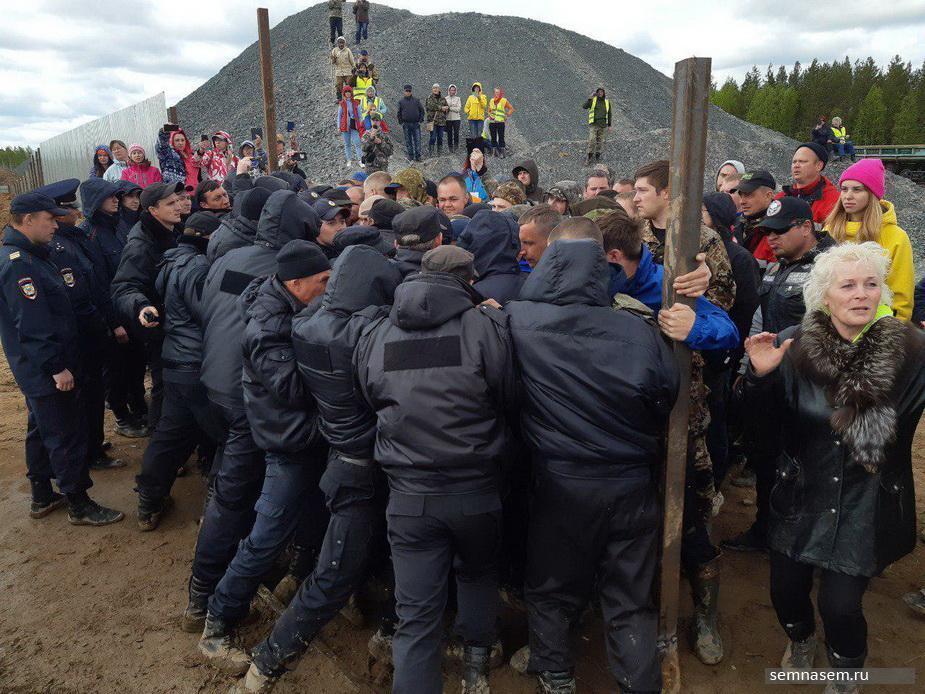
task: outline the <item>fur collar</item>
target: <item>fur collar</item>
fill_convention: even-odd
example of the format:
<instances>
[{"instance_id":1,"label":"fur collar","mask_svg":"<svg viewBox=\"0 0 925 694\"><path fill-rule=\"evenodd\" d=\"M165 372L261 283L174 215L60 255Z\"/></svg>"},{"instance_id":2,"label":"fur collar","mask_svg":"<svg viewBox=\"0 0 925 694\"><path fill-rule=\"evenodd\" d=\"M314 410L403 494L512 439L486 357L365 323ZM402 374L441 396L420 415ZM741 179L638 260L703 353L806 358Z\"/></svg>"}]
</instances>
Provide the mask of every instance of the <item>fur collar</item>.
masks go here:
<instances>
[{"instance_id":1,"label":"fur collar","mask_svg":"<svg viewBox=\"0 0 925 694\"><path fill-rule=\"evenodd\" d=\"M907 333L905 324L900 320L888 317L877 321L857 343L848 343L838 334L829 316L817 309L804 318L794 357L796 368L812 381L822 386L833 409L830 422L833 429L851 449L854 461L872 473L878 472L883 464L887 447L895 441L897 415L891 396L900 370L905 362Z\"/></svg>"}]
</instances>

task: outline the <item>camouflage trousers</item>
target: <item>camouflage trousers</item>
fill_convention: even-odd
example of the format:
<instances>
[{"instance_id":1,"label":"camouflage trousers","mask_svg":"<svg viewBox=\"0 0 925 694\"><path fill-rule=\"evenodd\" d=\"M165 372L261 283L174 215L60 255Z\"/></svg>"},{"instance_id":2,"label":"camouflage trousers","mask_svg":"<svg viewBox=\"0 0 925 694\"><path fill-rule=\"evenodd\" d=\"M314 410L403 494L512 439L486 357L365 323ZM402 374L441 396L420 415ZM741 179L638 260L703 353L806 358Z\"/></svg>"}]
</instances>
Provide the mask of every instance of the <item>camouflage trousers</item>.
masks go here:
<instances>
[{"instance_id":1,"label":"camouflage trousers","mask_svg":"<svg viewBox=\"0 0 925 694\"><path fill-rule=\"evenodd\" d=\"M687 463L687 472L688 484L694 487L697 500L697 513L706 523L712 516L712 501L716 491L714 483L713 466L706 442L706 433L711 420L708 404L709 388L705 385L703 374L704 363L700 354L695 352L692 357Z\"/></svg>"}]
</instances>

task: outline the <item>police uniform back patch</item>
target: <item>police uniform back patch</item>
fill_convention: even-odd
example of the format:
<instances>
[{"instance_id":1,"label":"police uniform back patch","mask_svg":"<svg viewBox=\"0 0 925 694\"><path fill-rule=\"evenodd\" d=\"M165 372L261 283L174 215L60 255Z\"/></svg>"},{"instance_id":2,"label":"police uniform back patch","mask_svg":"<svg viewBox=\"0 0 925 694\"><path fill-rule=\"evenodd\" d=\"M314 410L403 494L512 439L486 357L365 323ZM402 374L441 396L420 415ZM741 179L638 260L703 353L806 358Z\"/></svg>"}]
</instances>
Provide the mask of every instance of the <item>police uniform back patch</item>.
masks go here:
<instances>
[{"instance_id":1,"label":"police uniform back patch","mask_svg":"<svg viewBox=\"0 0 925 694\"><path fill-rule=\"evenodd\" d=\"M37 289L31 277L25 277L18 280L18 284L24 296L28 299L35 300L37 296Z\"/></svg>"}]
</instances>

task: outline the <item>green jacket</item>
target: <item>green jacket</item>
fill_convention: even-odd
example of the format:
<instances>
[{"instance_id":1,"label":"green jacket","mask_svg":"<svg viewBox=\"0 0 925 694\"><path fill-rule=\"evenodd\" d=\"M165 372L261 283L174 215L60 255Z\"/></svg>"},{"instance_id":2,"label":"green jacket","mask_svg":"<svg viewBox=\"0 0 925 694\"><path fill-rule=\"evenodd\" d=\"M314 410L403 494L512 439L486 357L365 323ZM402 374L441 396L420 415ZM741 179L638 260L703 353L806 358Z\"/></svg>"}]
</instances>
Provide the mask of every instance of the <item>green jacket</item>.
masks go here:
<instances>
[{"instance_id":1,"label":"green jacket","mask_svg":"<svg viewBox=\"0 0 925 694\"><path fill-rule=\"evenodd\" d=\"M600 98L594 97L587 99L583 106L585 110L591 109L593 104L594 111L593 116L593 122L588 123L597 126L612 126L612 104L609 103L606 97Z\"/></svg>"},{"instance_id":2,"label":"green jacket","mask_svg":"<svg viewBox=\"0 0 925 694\"><path fill-rule=\"evenodd\" d=\"M433 122L435 126L445 126L447 113L443 108L448 106L446 99L442 94L436 95L431 93L428 97L425 104L426 118L427 122Z\"/></svg>"}]
</instances>

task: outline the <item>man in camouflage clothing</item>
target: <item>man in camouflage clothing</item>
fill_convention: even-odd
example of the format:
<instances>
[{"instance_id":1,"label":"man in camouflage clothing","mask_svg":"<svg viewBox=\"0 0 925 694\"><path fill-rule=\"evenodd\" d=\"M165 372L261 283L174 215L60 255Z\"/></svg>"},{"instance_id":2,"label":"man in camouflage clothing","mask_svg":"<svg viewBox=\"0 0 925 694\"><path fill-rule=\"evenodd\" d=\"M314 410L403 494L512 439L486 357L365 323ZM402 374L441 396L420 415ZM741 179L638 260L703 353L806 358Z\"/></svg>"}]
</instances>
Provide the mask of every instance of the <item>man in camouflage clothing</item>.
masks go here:
<instances>
[{"instance_id":1,"label":"man in camouflage clothing","mask_svg":"<svg viewBox=\"0 0 925 694\"><path fill-rule=\"evenodd\" d=\"M703 377L704 361L702 355L695 350L692 354L689 433L682 544L682 563L690 580L696 611L707 618L694 620L694 652L705 664L716 664L723 658L723 647L716 623L716 608L718 597L720 552L710 538L708 525L716 492L711 461L706 442L706 433L710 420L707 398L709 393ZM635 174L635 204L644 223L643 239L658 264L664 264L665 234L668 223L669 201L668 189L669 163L665 159L642 166ZM700 226L700 249L711 272L711 277L705 298L728 313L735 299L735 283L728 255L720 237L706 226Z\"/></svg>"},{"instance_id":2,"label":"man in camouflage clothing","mask_svg":"<svg viewBox=\"0 0 925 694\"><path fill-rule=\"evenodd\" d=\"M375 111L371 117L372 127L364 133L361 139L362 143L363 159L368 174L388 170L389 159L393 152L393 145L388 135L381 128L382 115Z\"/></svg>"}]
</instances>

